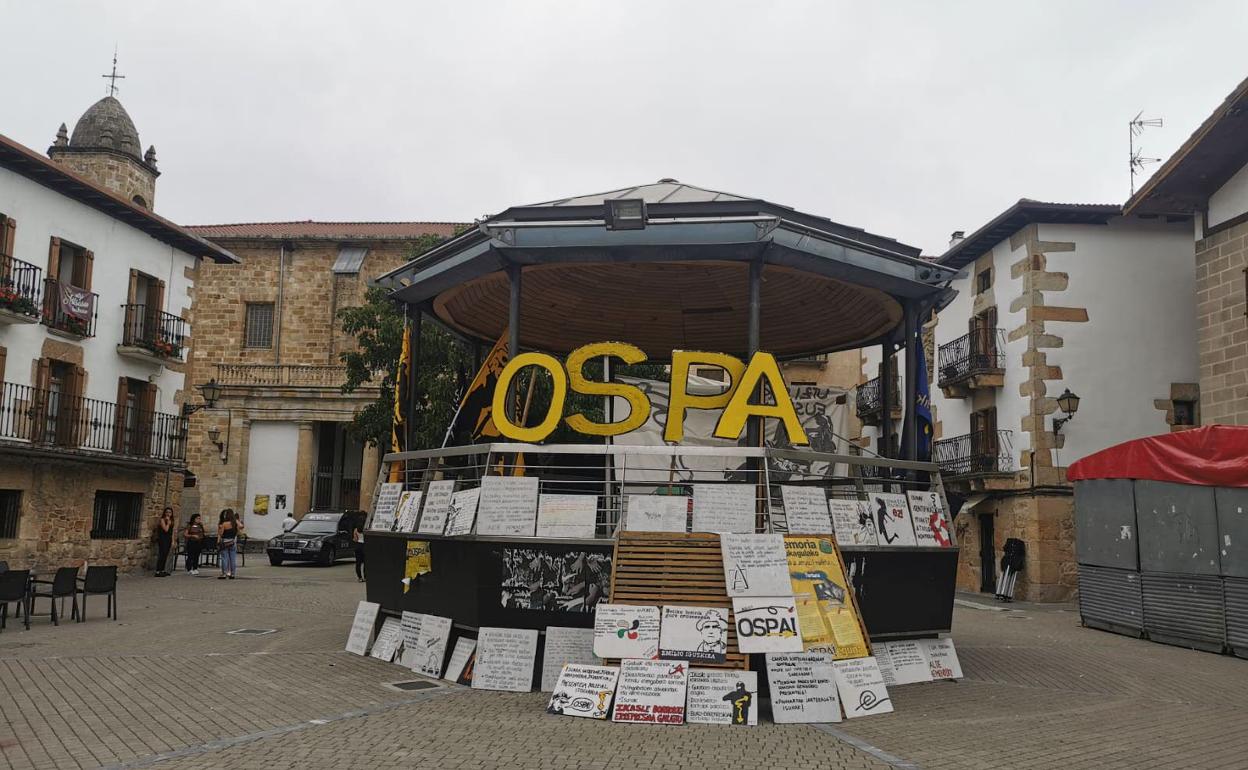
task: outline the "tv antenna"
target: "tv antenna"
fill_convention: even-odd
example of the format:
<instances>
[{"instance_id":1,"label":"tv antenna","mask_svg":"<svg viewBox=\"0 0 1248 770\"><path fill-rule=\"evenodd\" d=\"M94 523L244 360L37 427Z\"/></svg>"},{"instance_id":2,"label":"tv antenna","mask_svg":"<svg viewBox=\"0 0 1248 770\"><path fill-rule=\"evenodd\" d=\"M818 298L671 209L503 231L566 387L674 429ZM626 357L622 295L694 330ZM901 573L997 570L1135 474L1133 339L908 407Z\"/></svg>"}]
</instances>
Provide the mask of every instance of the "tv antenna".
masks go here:
<instances>
[{"instance_id":1,"label":"tv antenna","mask_svg":"<svg viewBox=\"0 0 1248 770\"><path fill-rule=\"evenodd\" d=\"M1160 162L1160 158L1146 157L1142 156L1142 149L1136 147L1133 140L1142 134L1145 128L1163 126L1163 118L1147 119L1142 117L1143 111L1139 112L1129 123L1129 163L1131 196L1135 194L1135 183L1136 175L1142 172L1143 168L1147 165Z\"/></svg>"}]
</instances>

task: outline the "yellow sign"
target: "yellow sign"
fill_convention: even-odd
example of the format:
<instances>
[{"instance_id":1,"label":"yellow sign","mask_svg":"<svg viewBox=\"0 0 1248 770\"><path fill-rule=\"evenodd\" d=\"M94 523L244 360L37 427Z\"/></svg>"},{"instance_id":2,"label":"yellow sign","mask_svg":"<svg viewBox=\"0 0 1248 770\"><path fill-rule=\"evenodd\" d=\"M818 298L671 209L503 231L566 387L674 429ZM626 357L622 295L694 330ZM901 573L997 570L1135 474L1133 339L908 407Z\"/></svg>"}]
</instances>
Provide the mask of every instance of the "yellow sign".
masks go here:
<instances>
[{"instance_id":1,"label":"yellow sign","mask_svg":"<svg viewBox=\"0 0 1248 770\"><path fill-rule=\"evenodd\" d=\"M591 381L584 378L583 365L591 358L608 356L620 359L627 364L645 361L645 352L628 343L602 342L583 346L572 351L567 358L567 368L551 355L533 352L520 354L511 359L499 374L492 400L492 417L499 434L516 441L539 442L551 434L561 419L569 388L581 394L621 397L631 405L627 419L612 423L594 423L581 414L570 415L565 422L574 430L587 435L612 436L627 433L640 427L650 415L650 402L642 390L632 385ZM747 364L736 357L722 353L686 351L674 351L672 357L670 407L664 433L666 442L682 441L685 415L688 409L723 409L713 435L719 438L738 439L751 416L781 419L792 445L804 446L809 444L774 357L770 353L756 352ZM534 427L523 427L512 422L506 411L509 387L516 375L527 366L536 366L547 370L553 384L551 400L546 415ZM727 373L728 388L722 393L708 396L689 395L686 391L689 372L694 365L719 367ZM764 384L774 403L750 404L750 399Z\"/></svg>"},{"instance_id":2,"label":"yellow sign","mask_svg":"<svg viewBox=\"0 0 1248 770\"><path fill-rule=\"evenodd\" d=\"M411 540L406 543L406 556L403 585L404 593L408 592L413 582L418 576L432 571L430 543L426 541Z\"/></svg>"},{"instance_id":3,"label":"yellow sign","mask_svg":"<svg viewBox=\"0 0 1248 770\"><path fill-rule=\"evenodd\" d=\"M842 561L834 540L830 537L812 536L786 536L784 540L792 588L797 602L799 620L805 651L831 652L837 660L869 656L869 650L862 631L852 593L846 579Z\"/></svg>"}]
</instances>

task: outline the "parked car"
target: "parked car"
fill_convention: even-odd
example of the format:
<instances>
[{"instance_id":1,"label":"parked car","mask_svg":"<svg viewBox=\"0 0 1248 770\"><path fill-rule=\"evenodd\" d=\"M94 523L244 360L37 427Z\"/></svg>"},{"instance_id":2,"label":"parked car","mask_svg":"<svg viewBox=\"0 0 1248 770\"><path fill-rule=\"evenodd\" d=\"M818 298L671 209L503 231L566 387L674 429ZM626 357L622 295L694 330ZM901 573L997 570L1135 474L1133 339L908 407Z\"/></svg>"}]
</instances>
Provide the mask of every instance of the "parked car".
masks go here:
<instances>
[{"instance_id":1,"label":"parked car","mask_svg":"<svg viewBox=\"0 0 1248 770\"><path fill-rule=\"evenodd\" d=\"M352 531L355 526L363 526L365 514L359 511L311 512L304 515L294 528L269 540L267 548L270 563L276 567L287 561L314 561L323 566L333 565L339 558L353 557Z\"/></svg>"}]
</instances>

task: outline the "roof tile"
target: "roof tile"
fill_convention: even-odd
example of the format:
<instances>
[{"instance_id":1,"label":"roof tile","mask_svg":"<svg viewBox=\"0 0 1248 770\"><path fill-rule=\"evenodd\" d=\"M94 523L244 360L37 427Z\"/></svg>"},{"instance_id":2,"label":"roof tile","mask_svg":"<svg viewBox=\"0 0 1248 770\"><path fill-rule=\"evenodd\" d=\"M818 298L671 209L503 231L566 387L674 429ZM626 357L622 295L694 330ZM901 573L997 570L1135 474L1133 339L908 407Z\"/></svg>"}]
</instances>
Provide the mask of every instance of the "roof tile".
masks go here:
<instances>
[{"instance_id":1,"label":"roof tile","mask_svg":"<svg viewBox=\"0 0 1248 770\"><path fill-rule=\"evenodd\" d=\"M299 221L242 223L187 226L187 229L203 237L214 239L247 238L276 239L319 239L336 240L399 239L416 238L425 235L451 236L466 224L446 222L332 222L303 220Z\"/></svg>"}]
</instances>

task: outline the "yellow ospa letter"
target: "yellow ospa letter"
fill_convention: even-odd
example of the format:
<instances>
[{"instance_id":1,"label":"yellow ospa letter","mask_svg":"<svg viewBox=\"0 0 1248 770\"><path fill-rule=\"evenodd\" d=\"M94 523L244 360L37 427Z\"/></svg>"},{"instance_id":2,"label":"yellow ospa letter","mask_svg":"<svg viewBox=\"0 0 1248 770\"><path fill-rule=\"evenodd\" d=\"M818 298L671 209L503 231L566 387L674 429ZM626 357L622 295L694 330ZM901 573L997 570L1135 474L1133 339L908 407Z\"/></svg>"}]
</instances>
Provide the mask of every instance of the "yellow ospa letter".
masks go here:
<instances>
[{"instance_id":1,"label":"yellow ospa letter","mask_svg":"<svg viewBox=\"0 0 1248 770\"><path fill-rule=\"evenodd\" d=\"M619 358L627 364L639 363L647 359L642 349L630 344L615 342L603 342L585 345L573 350L566 359L566 366L572 390L586 395L617 396L625 399L629 403L630 413L627 419L613 423L594 423L579 413L568 416L566 422L572 429L582 434L606 436L620 435L635 430L645 423L650 413L650 402L640 389L631 385L591 381L584 378L583 369L585 362L593 357L608 356Z\"/></svg>"},{"instance_id":2,"label":"yellow ospa letter","mask_svg":"<svg viewBox=\"0 0 1248 770\"><path fill-rule=\"evenodd\" d=\"M683 425L686 410L691 408L702 409L722 408L730 402L745 370L745 364L736 357L722 353L677 350L672 353L670 400L663 440L676 443L683 439ZM707 396L688 395L686 391L690 367L694 364L722 367L728 374L728 387L723 393Z\"/></svg>"},{"instance_id":3,"label":"yellow ospa letter","mask_svg":"<svg viewBox=\"0 0 1248 770\"><path fill-rule=\"evenodd\" d=\"M739 437L749 416L778 418L782 420L791 445L808 445L809 441L801 425L774 357L769 353L759 352L752 357L713 434L719 438L735 439ZM760 378L765 378L775 401L775 405L750 404L749 399L757 388Z\"/></svg>"},{"instance_id":4,"label":"yellow ospa letter","mask_svg":"<svg viewBox=\"0 0 1248 770\"><path fill-rule=\"evenodd\" d=\"M564 369L554 357L542 353L530 352L518 355L511 359L499 375L492 398L492 416L496 427L503 436L517 441L538 442L548 436L554 430L562 416L567 390L567 379ZM531 365L540 366L549 372L553 381L553 390L548 411L541 423L531 428L527 428L513 424L506 410L507 397L511 381L520 370Z\"/></svg>"}]
</instances>

